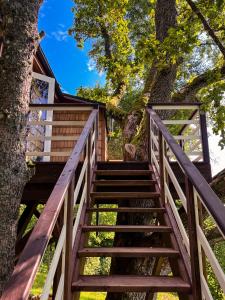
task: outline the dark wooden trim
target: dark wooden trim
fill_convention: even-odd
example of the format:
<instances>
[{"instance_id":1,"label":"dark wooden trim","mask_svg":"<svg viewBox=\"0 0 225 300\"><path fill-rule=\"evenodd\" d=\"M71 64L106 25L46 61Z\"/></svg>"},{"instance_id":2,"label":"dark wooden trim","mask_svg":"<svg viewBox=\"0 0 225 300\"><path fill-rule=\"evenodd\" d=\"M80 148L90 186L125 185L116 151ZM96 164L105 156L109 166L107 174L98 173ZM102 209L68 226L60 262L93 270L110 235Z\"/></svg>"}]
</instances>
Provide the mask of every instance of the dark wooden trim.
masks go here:
<instances>
[{"instance_id":1,"label":"dark wooden trim","mask_svg":"<svg viewBox=\"0 0 225 300\"><path fill-rule=\"evenodd\" d=\"M199 259L198 243L197 232L195 206L194 199L193 186L187 176L185 179L186 194L187 202L187 206L188 228L189 241L190 249L191 270L192 280L192 290L193 298L201 300L202 299L201 286L200 268Z\"/></svg>"},{"instance_id":2,"label":"dark wooden trim","mask_svg":"<svg viewBox=\"0 0 225 300\"><path fill-rule=\"evenodd\" d=\"M159 159L160 175L160 187L161 199L164 204L165 202L165 192L164 179L165 181L164 174L164 144L162 134L163 133L159 132Z\"/></svg>"},{"instance_id":3,"label":"dark wooden trim","mask_svg":"<svg viewBox=\"0 0 225 300\"><path fill-rule=\"evenodd\" d=\"M73 268L71 264L72 258L72 249L73 245L72 245L73 225L73 218L74 196L74 192L75 186L74 188L75 179L73 178L68 191L67 213L66 232L66 243L65 264L65 268L64 289L64 300L71 300L72 298L71 288L72 280L72 270Z\"/></svg>"},{"instance_id":4,"label":"dark wooden trim","mask_svg":"<svg viewBox=\"0 0 225 300\"><path fill-rule=\"evenodd\" d=\"M147 145L148 159L150 163L151 161L151 143L150 145L151 141L151 137L150 139L151 131L151 123L150 118L147 118L146 122L147 124L146 123L147 129Z\"/></svg>"},{"instance_id":5,"label":"dark wooden trim","mask_svg":"<svg viewBox=\"0 0 225 300\"><path fill-rule=\"evenodd\" d=\"M67 103L56 103L52 104L30 104L29 107L34 107L47 108L62 107L63 110L63 107L75 107L73 108L80 107L91 107L95 108L96 106L96 104L85 104L81 103L77 104Z\"/></svg>"},{"instance_id":6,"label":"dark wooden trim","mask_svg":"<svg viewBox=\"0 0 225 300\"><path fill-rule=\"evenodd\" d=\"M151 117L156 123L163 136L174 154L175 154L177 160L180 164L184 172L188 177L191 182L201 197L204 204L216 222L220 229L225 236L225 208L222 202L217 196L197 169L182 150L173 137L169 132L159 117L156 112L150 109L147 109Z\"/></svg>"},{"instance_id":7,"label":"dark wooden trim","mask_svg":"<svg viewBox=\"0 0 225 300\"><path fill-rule=\"evenodd\" d=\"M210 164L209 146L208 143L207 125L206 118L206 114L202 112L200 112L200 126L201 130L202 146L204 161L206 163Z\"/></svg>"}]
</instances>

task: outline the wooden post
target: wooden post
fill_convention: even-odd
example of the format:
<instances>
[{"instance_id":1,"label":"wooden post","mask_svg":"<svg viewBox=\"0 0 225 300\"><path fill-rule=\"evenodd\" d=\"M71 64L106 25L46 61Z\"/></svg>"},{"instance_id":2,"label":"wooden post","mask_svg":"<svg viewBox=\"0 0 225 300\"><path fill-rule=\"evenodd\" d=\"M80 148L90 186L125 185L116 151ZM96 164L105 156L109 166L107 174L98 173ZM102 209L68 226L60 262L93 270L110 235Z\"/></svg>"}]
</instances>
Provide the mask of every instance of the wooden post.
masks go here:
<instances>
[{"instance_id":1,"label":"wooden post","mask_svg":"<svg viewBox=\"0 0 225 300\"><path fill-rule=\"evenodd\" d=\"M164 144L163 137L161 131L159 131L159 158L160 176L160 190L162 203L165 204L165 188L164 181L165 183L164 164Z\"/></svg>"},{"instance_id":2,"label":"wooden post","mask_svg":"<svg viewBox=\"0 0 225 300\"><path fill-rule=\"evenodd\" d=\"M147 111L147 143L148 159L150 163L151 161L151 143L150 145L151 141L151 122L149 113Z\"/></svg>"},{"instance_id":3,"label":"wooden post","mask_svg":"<svg viewBox=\"0 0 225 300\"><path fill-rule=\"evenodd\" d=\"M192 287L193 299L196 300L202 300L201 285L200 271L199 254L197 235L197 230L196 217L195 206L194 197L193 186L188 177L186 175L185 178L185 184L186 192L187 206L188 228L190 247L191 272L192 282Z\"/></svg>"},{"instance_id":4,"label":"wooden post","mask_svg":"<svg viewBox=\"0 0 225 300\"><path fill-rule=\"evenodd\" d=\"M88 137L87 146L87 150L86 154L87 156L87 171L86 169L87 175L86 179L87 181L87 205L89 208L90 202L90 197L91 181L91 157L92 153L91 148L92 148L91 146L92 134L90 133Z\"/></svg>"},{"instance_id":5,"label":"wooden post","mask_svg":"<svg viewBox=\"0 0 225 300\"><path fill-rule=\"evenodd\" d=\"M201 131L202 143L203 157L203 161L208 164L210 164L209 148L208 141L207 129L206 114L202 112L199 113L200 117L200 125Z\"/></svg>"},{"instance_id":6,"label":"wooden post","mask_svg":"<svg viewBox=\"0 0 225 300\"><path fill-rule=\"evenodd\" d=\"M72 300L71 286L72 282L72 269L73 265L72 256L72 250L73 246L72 244L73 224L73 217L74 197L74 185L75 179L74 176L69 187L68 194L67 212L66 229L66 244L65 263L65 267L64 288L64 300Z\"/></svg>"}]
</instances>

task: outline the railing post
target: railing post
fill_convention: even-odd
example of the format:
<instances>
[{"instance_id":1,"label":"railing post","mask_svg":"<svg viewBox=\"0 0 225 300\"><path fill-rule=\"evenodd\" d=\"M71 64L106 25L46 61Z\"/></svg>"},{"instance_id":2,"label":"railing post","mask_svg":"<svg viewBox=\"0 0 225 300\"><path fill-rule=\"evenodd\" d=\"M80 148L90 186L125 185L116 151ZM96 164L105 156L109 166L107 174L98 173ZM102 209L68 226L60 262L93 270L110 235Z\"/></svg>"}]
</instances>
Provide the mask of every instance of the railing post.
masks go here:
<instances>
[{"instance_id":1,"label":"railing post","mask_svg":"<svg viewBox=\"0 0 225 300\"><path fill-rule=\"evenodd\" d=\"M163 137L161 131L159 131L159 158L160 176L160 187L161 199L164 204L165 202L165 177L164 168L165 170L164 161L164 144Z\"/></svg>"},{"instance_id":2,"label":"railing post","mask_svg":"<svg viewBox=\"0 0 225 300\"><path fill-rule=\"evenodd\" d=\"M95 142L95 163L97 163L98 159L98 145L99 129L99 111L98 109L98 113L96 117L95 124L96 133Z\"/></svg>"},{"instance_id":3,"label":"railing post","mask_svg":"<svg viewBox=\"0 0 225 300\"><path fill-rule=\"evenodd\" d=\"M87 146L87 154L86 152L87 158L87 178L86 176L87 184L87 206L91 205L90 204L90 197L91 181L91 156L92 150L91 152L92 148L91 150L92 147L91 142L92 138L92 134L90 133L88 137Z\"/></svg>"},{"instance_id":4,"label":"railing post","mask_svg":"<svg viewBox=\"0 0 225 300\"><path fill-rule=\"evenodd\" d=\"M200 122L201 134L202 142L203 160L205 163L210 164L209 148L208 141L207 129L206 114L202 112L199 112Z\"/></svg>"},{"instance_id":5,"label":"railing post","mask_svg":"<svg viewBox=\"0 0 225 300\"><path fill-rule=\"evenodd\" d=\"M191 269L192 283L192 287L193 299L196 300L202 300L201 283L201 277L199 257L198 241L197 232L197 225L196 218L197 212L194 210L196 209L195 204L194 196L193 185L187 176L185 176L186 200L187 198L187 209L188 227L189 241L190 253Z\"/></svg>"},{"instance_id":6,"label":"railing post","mask_svg":"<svg viewBox=\"0 0 225 300\"><path fill-rule=\"evenodd\" d=\"M147 145L148 157L148 161L151 162L151 119L149 114L147 110Z\"/></svg>"},{"instance_id":7,"label":"railing post","mask_svg":"<svg viewBox=\"0 0 225 300\"><path fill-rule=\"evenodd\" d=\"M72 282L72 249L73 247L72 242L73 236L72 238L73 232L73 215L74 199L75 179L74 176L70 184L68 192L67 214L66 225L66 239L65 243L66 243L65 263L65 267L64 288L64 300L72 300L71 286Z\"/></svg>"}]
</instances>

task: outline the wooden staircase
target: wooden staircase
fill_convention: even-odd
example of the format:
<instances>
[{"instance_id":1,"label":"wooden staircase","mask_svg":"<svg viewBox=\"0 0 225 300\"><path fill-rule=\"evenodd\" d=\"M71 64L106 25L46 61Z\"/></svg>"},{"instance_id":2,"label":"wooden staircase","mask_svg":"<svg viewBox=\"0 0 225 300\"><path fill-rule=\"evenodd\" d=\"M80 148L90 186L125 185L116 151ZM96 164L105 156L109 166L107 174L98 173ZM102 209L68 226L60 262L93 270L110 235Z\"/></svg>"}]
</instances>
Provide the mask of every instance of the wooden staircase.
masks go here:
<instances>
[{"instance_id":1,"label":"wooden staircase","mask_svg":"<svg viewBox=\"0 0 225 300\"><path fill-rule=\"evenodd\" d=\"M194 164L199 163L208 165L209 160L206 135L202 134L203 150L199 155L199 139L193 153L185 153L184 143L193 136L182 135L189 125L198 124L198 119L192 119L199 115L200 125L202 133L206 124L205 119L199 111L199 105L180 103L182 104L158 105L146 109L149 123L148 150L149 158L148 162L98 162L98 121L99 112L97 108L93 109L73 150L65 165L51 161L38 164L36 174L24 189L22 203L27 206L20 218L18 229L18 259L12 275L0 300L29 300L34 282L47 248L54 243L54 251L41 295L41 300L48 300L50 295L54 300L78 300L81 291L100 291L117 293L136 292L146 293L145 300L152 300L157 292L176 292L180 300L212 300L213 298L205 267L207 262L220 286L220 291L225 294L225 273L222 265L217 258L211 245L208 240L202 220L203 215L213 221L216 229L225 238L225 207ZM116 268L104 275L86 275L84 267L90 257L108 257L112 259L112 265L117 262ZM161 120L155 111L164 109L195 109L189 120ZM102 235L109 232L115 233L111 243L97 247L89 246L90 235L94 233ZM128 267L131 260L143 261L145 265L151 260L152 272L130 272ZM183 125L178 136L172 136L165 125ZM117 218L115 222L100 223L101 215L115 214ZM26 228L33 214L39 218L34 228L27 232ZM169 266L169 276L162 275L163 264ZM38 211L37 206L40 202L44 207L43 211Z\"/></svg>"},{"instance_id":2,"label":"wooden staircase","mask_svg":"<svg viewBox=\"0 0 225 300\"><path fill-rule=\"evenodd\" d=\"M72 283L72 292L83 291L127 292L175 292L190 295L191 291L191 285L185 260L183 256L184 250L179 248L180 241L178 241L175 232L176 230L169 220L169 215L165 206L162 202L160 198L159 188L152 167L146 162L142 163L128 162L110 162L106 163L98 163L97 168L94 173L91 189L90 198L90 204L85 213L85 218L86 222L82 226L82 234L79 242L79 247L76 258ZM75 266L79 264L78 260L89 257L138 258L155 257L155 263L159 263L163 259L167 259L170 263L173 276L160 276L160 271L158 267L156 272L150 276L136 275L132 274L99 276L94 276L81 275L83 271ZM132 240L132 233L151 234L158 233L164 236L160 247L138 247L138 245L130 247L87 247L88 242L87 232L114 232L129 233ZM152 214L155 218L154 224L150 225L144 224L121 225L93 224L91 215L102 213L137 214Z\"/></svg>"}]
</instances>

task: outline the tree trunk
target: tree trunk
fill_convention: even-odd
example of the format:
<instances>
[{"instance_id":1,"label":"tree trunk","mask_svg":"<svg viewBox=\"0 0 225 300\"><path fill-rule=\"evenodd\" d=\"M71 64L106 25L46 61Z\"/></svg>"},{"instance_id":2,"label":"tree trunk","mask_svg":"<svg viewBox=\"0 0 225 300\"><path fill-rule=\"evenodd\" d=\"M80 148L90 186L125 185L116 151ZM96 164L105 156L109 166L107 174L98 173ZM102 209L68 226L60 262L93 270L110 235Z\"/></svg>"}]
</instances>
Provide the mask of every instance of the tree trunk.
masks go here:
<instances>
[{"instance_id":1,"label":"tree trunk","mask_svg":"<svg viewBox=\"0 0 225 300\"><path fill-rule=\"evenodd\" d=\"M141 141L141 145L137 148L142 149L148 149L145 145L145 140L142 141L142 137L146 136L143 126L145 126L142 112L146 102L171 102L171 95L176 77L177 68L177 64L172 64L170 61L170 57L168 53L166 56L166 65L163 67L158 67L158 61L156 60L154 61L152 66L150 69L146 79L145 85L141 99L138 100L140 106L128 116L124 131L124 143L132 143L132 140L136 135L138 127L141 123L142 127L139 131L141 134L139 141ZM158 0L156 4L155 15L156 37L157 40L162 43L168 35L168 30L177 26L176 15L177 17L176 4L174 0ZM142 151L142 153L138 153L136 156L142 159L146 159L147 153ZM139 117L133 118L134 115Z\"/></svg>"},{"instance_id":2,"label":"tree trunk","mask_svg":"<svg viewBox=\"0 0 225 300\"><path fill-rule=\"evenodd\" d=\"M41 4L41 0L16 0L12 1L4 0L0 0L0 13L2 21L0 25L0 32L3 37L4 45L2 55L0 59L0 151L0 234L0 296L6 282L9 278L13 269L14 263L14 258L18 210L23 189L29 177L29 171L25 159L25 152L24 147L26 118L28 113L29 97L32 74L32 65L33 55L39 41L37 29L38 10Z\"/></svg>"},{"instance_id":3,"label":"tree trunk","mask_svg":"<svg viewBox=\"0 0 225 300\"><path fill-rule=\"evenodd\" d=\"M143 103L142 110L144 107L144 99L148 96L150 101L163 101L167 102L171 100L171 94L176 76L176 66L170 63L169 57L167 57L168 61L166 68L160 69L157 66L157 61L154 62L149 74L143 93ZM156 6L156 17L155 21L156 25L156 37L161 43L167 37L169 28L176 26L176 0L158 0ZM155 261L153 258L138 259L130 259L118 258L112 260L111 269L111 274L117 274L124 275L128 274L147 275L151 275L153 270ZM159 246L162 238L159 234L153 234L150 236L146 234L132 234L132 239L130 234L124 234L120 233L115 235L114 246L117 247L124 247ZM129 116L124 130L124 134L126 143L129 143L136 134L137 126L142 122L144 122L143 115L139 112L134 110ZM132 214L132 216L126 216L123 214L118 214L117 224L135 225L140 224L144 225L153 223L154 221L153 216L149 214L144 215L136 214ZM128 293L120 294L108 293L106 300L146 300L146 293ZM150 200L141 200L131 204L138 207L153 207L154 203ZM128 202L125 206L130 204Z\"/></svg>"}]
</instances>

